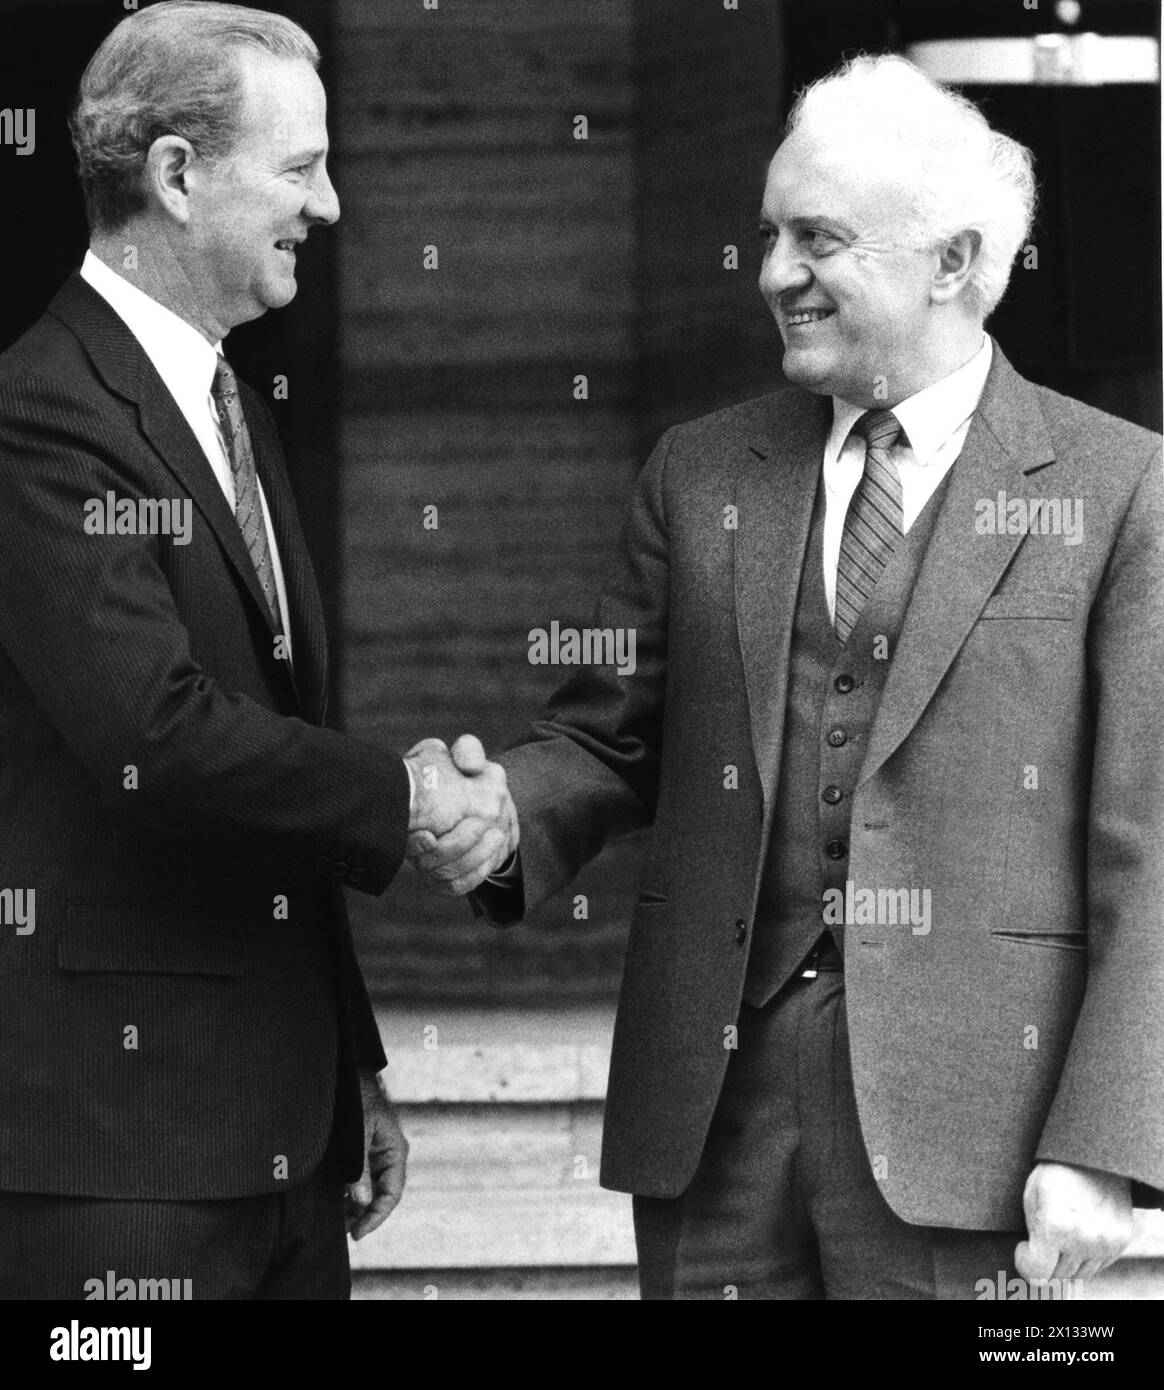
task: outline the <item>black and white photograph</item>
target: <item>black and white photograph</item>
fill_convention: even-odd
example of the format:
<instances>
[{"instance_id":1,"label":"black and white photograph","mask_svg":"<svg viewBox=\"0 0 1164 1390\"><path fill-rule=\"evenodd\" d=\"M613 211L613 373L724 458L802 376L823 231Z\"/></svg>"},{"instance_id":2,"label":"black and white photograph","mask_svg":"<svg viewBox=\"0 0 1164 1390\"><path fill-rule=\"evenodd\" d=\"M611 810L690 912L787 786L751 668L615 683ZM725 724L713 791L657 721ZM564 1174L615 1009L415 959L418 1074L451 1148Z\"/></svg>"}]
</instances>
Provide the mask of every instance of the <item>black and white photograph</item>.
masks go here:
<instances>
[{"instance_id":1,"label":"black and white photograph","mask_svg":"<svg viewBox=\"0 0 1164 1390\"><path fill-rule=\"evenodd\" d=\"M1160 8L1151 0L0 0L0 1329L35 1376L68 1361L181 1378L240 1315L172 1303L763 1301L868 1305L793 1313L775 1329L857 1368L1099 1364L1140 1375L1164 1281L1164 468L1162 460ZM345 1375L341 1337L378 1338L367 1317L311 1306L276 1320Z\"/></svg>"}]
</instances>

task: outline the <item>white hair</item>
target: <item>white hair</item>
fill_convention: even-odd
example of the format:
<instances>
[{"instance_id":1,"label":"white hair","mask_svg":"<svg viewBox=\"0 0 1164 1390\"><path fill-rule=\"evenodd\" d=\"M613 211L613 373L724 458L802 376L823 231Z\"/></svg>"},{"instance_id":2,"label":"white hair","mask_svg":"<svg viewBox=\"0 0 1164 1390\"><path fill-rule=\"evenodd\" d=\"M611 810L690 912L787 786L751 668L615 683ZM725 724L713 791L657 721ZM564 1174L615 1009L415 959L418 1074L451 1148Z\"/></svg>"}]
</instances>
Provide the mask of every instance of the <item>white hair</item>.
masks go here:
<instances>
[{"instance_id":1,"label":"white hair","mask_svg":"<svg viewBox=\"0 0 1164 1390\"><path fill-rule=\"evenodd\" d=\"M835 141L839 147L889 162L915 191L903 213L904 243L922 250L938 247L962 231L977 230L982 243L967 285L967 301L984 320L997 306L1006 288L1016 254L1029 236L1037 198L1032 152L1011 137L992 129L980 109L965 97L936 83L898 55L861 56L807 87L797 98L787 123L787 136L811 125L812 136Z\"/></svg>"}]
</instances>

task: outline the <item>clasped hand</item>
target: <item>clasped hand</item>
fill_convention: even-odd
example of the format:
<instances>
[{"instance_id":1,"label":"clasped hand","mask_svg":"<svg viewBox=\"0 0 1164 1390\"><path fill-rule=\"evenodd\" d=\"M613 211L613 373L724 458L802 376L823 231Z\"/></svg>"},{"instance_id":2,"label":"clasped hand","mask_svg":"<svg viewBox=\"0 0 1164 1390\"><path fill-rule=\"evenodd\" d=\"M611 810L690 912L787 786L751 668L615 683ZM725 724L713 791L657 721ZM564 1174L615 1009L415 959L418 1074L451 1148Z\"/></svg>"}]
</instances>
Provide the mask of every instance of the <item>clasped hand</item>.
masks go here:
<instances>
[{"instance_id":1,"label":"clasped hand","mask_svg":"<svg viewBox=\"0 0 1164 1390\"><path fill-rule=\"evenodd\" d=\"M471 735L463 735L450 751L440 739L423 739L404 756L413 773L415 792L410 820L407 855L410 863L441 891L459 896L469 893L507 861L518 846L519 832L516 810L507 788L505 770L487 759L480 741Z\"/></svg>"}]
</instances>

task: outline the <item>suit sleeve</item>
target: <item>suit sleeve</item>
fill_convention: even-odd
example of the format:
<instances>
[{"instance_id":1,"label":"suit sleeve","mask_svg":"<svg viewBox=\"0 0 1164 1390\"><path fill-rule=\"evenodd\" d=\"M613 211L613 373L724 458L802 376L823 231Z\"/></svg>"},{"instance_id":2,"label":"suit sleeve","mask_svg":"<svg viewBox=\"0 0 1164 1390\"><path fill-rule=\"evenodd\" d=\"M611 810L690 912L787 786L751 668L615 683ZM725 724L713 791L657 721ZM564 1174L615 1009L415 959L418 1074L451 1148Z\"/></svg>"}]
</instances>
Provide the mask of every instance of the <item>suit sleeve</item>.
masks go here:
<instances>
[{"instance_id":1,"label":"suit sleeve","mask_svg":"<svg viewBox=\"0 0 1164 1390\"><path fill-rule=\"evenodd\" d=\"M68 746L97 781L103 801L150 824L272 842L297 857L344 859L362 870L353 885L373 894L383 891L402 862L408 822L409 789L406 769L398 756L271 710L242 694L220 688L192 657L187 633L158 560L159 537L124 535L114 543L83 533L84 502L109 490L122 495L148 495L149 480L134 477L125 458L124 424L97 402L50 380L28 379L0 388L0 645ZM122 785L128 765L137 768L137 790Z\"/></svg>"},{"instance_id":2,"label":"suit sleeve","mask_svg":"<svg viewBox=\"0 0 1164 1390\"><path fill-rule=\"evenodd\" d=\"M675 433L667 432L637 479L612 571L596 607L592 626L635 634L635 669L625 676L611 665L582 665L563 683L532 727L529 738L501 757L519 815L521 876L513 885L485 884L474 896L474 909L497 925L507 925L569 883L610 839L653 821L659 781L665 692L669 593L669 550L664 498L664 474Z\"/></svg>"},{"instance_id":3,"label":"suit sleeve","mask_svg":"<svg viewBox=\"0 0 1164 1390\"><path fill-rule=\"evenodd\" d=\"M1147 464L1122 523L1091 613L1090 652L1095 734L1088 831L1088 980L1067 1057L1036 1157L1124 1175L1156 1189L1164 1188L1164 838L1164 702L1159 685L1164 662L1164 479L1158 451Z\"/></svg>"},{"instance_id":4,"label":"suit sleeve","mask_svg":"<svg viewBox=\"0 0 1164 1390\"><path fill-rule=\"evenodd\" d=\"M356 955L345 913L343 928L340 934L343 976L346 982L348 1011L357 1065L360 1070L378 1072L386 1066L387 1062L373 1008Z\"/></svg>"}]
</instances>

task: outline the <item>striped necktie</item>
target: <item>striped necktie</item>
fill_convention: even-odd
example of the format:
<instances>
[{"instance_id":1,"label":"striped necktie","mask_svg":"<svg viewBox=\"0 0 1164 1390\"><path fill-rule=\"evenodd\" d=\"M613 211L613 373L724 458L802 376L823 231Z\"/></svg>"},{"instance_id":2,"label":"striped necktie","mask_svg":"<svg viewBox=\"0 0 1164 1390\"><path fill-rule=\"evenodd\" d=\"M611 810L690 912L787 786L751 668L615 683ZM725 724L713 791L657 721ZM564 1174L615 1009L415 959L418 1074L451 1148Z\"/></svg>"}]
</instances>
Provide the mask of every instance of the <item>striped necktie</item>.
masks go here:
<instances>
[{"instance_id":1,"label":"striped necktie","mask_svg":"<svg viewBox=\"0 0 1164 1390\"><path fill-rule=\"evenodd\" d=\"M282 629L273 565L259 491L252 443L239 398L237 378L221 353L217 360L211 394L216 407L226 447L235 490L235 517L261 585L268 609L278 632Z\"/></svg>"},{"instance_id":2,"label":"striped necktie","mask_svg":"<svg viewBox=\"0 0 1164 1390\"><path fill-rule=\"evenodd\" d=\"M834 626L839 639L846 642L904 530L901 479L888 451L903 437L902 427L891 410L868 411L855 423L852 433L860 435L867 442L864 471L846 514L838 564Z\"/></svg>"}]
</instances>

